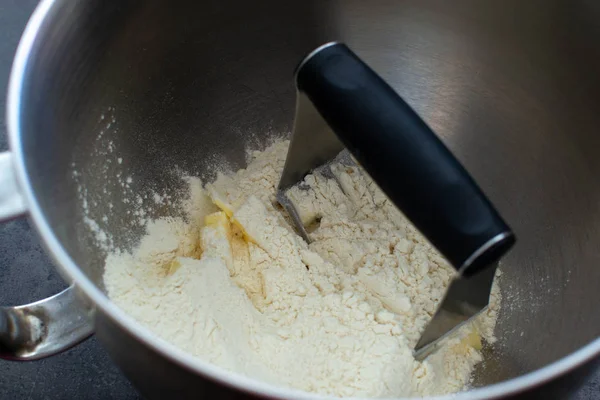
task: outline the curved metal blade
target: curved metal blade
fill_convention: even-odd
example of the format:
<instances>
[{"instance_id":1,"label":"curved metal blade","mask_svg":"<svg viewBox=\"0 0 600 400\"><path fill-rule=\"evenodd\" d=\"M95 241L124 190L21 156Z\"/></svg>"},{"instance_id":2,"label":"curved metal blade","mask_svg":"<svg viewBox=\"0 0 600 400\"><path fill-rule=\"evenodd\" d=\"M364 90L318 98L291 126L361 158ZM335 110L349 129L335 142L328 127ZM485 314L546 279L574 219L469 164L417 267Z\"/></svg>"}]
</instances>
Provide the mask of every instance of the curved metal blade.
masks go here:
<instances>
[{"instance_id":1,"label":"curved metal blade","mask_svg":"<svg viewBox=\"0 0 600 400\"><path fill-rule=\"evenodd\" d=\"M414 355L417 360L421 361L434 352L459 328L482 311L488 306L491 290L497 267L497 262L471 277L459 276L452 281L441 304L431 320L428 324L414 350Z\"/></svg>"},{"instance_id":2,"label":"curved metal blade","mask_svg":"<svg viewBox=\"0 0 600 400\"><path fill-rule=\"evenodd\" d=\"M297 97L296 112L293 133L285 164L278 187L278 192L284 191L298 183L312 170L332 160L345 148L307 97L299 91Z\"/></svg>"},{"instance_id":3,"label":"curved metal blade","mask_svg":"<svg viewBox=\"0 0 600 400\"><path fill-rule=\"evenodd\" d=\"M345 148L307 97L299 91L297 95L296 112L293 133L285 163L278 187L276 196L278 201L290 216L298 233L310 244L310 238L293 204L286 195L287 190L301 182L308 173L332 160Z\"/></svg>"}]
</instances>

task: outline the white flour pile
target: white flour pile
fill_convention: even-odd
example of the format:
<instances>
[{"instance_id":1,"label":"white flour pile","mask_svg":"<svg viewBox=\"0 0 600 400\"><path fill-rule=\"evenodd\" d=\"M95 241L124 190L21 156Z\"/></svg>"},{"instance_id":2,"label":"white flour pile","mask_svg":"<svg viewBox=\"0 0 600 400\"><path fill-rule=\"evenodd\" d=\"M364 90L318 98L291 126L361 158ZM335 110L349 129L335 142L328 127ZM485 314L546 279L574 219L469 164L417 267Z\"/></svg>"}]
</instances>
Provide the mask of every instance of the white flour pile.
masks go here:
<instances>
[{"instance_id":1,"label":"white flour pile","mask_svg":"<svg viewBox=\"0 0 600 400\"><path fill-rule=\"evenodd\" d=\"M359 168L336 165L332 168L337 180L312 175L305 178L311 190L291 193L307 225L312 225L314 241L309 247L291 228L276 205L275 190L286 154L288 142L278 142L263 152L255 152L249 167L230 176L222 175L204 191L198 182L193 180L189 220L163 219L151 223L139 247L129 254L112 254L106 259L105 285L112 300L156 334L194 355L230 370L280 385L328 395L373 397L434 395L460 391L468 385L474 366L481 361L481 337L493 343L493 330L500 299L498 287L494 287L491 306L478 320L444 348L421 363L412 358L412 348L441 298L454 271L447 263L387 200L383 194Z\"/></svg>"}]
</instances>

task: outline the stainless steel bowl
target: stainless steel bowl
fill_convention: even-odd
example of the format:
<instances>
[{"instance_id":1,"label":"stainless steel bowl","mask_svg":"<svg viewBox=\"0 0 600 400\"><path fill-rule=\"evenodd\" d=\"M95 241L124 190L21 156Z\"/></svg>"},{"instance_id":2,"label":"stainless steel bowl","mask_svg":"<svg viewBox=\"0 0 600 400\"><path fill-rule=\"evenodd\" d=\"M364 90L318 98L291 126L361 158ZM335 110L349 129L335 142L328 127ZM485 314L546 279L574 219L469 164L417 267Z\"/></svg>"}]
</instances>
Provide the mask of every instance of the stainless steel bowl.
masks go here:
<instances>
[{"instance_id":1,"label":"stainless steel bowl","mask_svg":"<svg viewBox=\"0 0 600 400\"><path fill-rule=\"evenodd\" d=\"M153 336L118 309L106 297L101 280L104 254L85 222L79 187L89 196L88 212L93 218L109 213L110 219L103 227L122 243L132 243L141 232L129 227L131 206L122 203L123 192L106 176L118 172L107 160L117 154L124 159L119 168L133 177L133 190L175 191L181 184L167 171L170 165L208 178L216 158L242 168L246 145L263 146L273 134L289 133L294 103L292 73L295 64L309 50L331 39L346 41L412 105L465 164L516 231L521 241L503 265L503 306L497 331L500 340L476 372L475 389L456 396L458 400L539 395L556 398L573 390L594 365L600 350L600 318L596 318L600 277L600 135L596 134L600 121L600 43L600 7L595 2L547 0L484 2L473 0L446 1L346 0L293 1L265 0L254 2L229 0L120 2L43 0L33 15L21 42L13 68L8 99L8 124L12 154L1 155L0 217L13 216L27 209L63 276L75 286L52 299L24 307L0 309L0 351L4 357L36 359L59 351L88 336L93 328L117 364L146 397L236 396L239 391L268 398L307 398L311 395L278 388L224 371L185 354ZM116 121L109 127L101 121L103 113ZM112 141L113 155L100 150ZM172 211L154 207L154 216ZM121 204L108 212L108 201ZM73 165L81 174L74 180Z\"/></svg>"}]
</instances>

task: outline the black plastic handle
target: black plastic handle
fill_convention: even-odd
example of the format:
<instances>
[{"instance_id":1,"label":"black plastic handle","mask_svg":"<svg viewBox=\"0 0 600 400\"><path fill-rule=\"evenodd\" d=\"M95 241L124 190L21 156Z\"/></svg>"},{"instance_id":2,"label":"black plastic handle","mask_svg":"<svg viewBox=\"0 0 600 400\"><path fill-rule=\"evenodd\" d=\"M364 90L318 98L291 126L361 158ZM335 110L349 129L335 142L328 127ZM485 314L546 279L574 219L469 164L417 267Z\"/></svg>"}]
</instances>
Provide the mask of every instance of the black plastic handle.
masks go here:
<instances>
[{"instance_id":1,"label":"black plastic handle","mask_svg":"<svg viewBox=\"0 0 600 400\"><path fill-rule=\"evenodd\" d=\"M464 275L469 275L499 259L515 242L514 234L465 169L420 117L392 88L345 45L340 43L333 43L321 47L306 57L296 70L297 88L306 95L339 138L391 200L447 259Z\"/></svg>"}]
</instances>

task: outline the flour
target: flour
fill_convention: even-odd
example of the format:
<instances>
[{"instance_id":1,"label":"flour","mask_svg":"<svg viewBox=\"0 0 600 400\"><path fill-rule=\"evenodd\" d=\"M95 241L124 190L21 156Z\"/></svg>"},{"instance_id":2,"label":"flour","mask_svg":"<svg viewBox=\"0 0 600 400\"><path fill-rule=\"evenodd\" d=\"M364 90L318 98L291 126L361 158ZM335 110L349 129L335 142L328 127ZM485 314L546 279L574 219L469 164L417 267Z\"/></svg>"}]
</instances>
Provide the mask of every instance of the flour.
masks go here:
<instances>
[{"instance_id":1,"label":"flour","mask_svg":"<svg viewBox=\"0 0 600 400\"><path fill-rule=\"evenodd\" d=\"M204 189L198 180L190 179L190 199L186 205L188 219L166 218L152 222L139 246L129 253L116 252L107 256L104 280L110 299L159 336L196 356L230 370L279 385L327 395L374 397L437 395L459 391L468 386L474 366L481 361L481 336L489 343L494 343L493 331L500 301L499 287L494 284L490 307L470 326L464 328L439 351L420 363L413 359L412 350L426 324L437 307L454 272L448 264L392 204L360 168L339 163L331 166L334 179L317 174L306 176L307 189L294 189L289 193L306 225L311 227L312 244L308 245L296 234L280 210L275 199L275 190L285 159L288 143L281 141L262 152L253 153L248 167L233 174L222 174Z\"/></svg>"}]
</instances>

